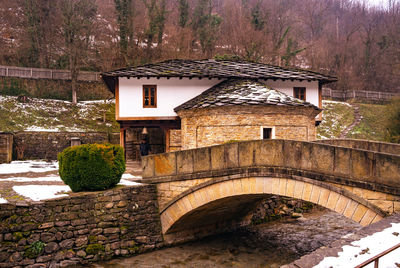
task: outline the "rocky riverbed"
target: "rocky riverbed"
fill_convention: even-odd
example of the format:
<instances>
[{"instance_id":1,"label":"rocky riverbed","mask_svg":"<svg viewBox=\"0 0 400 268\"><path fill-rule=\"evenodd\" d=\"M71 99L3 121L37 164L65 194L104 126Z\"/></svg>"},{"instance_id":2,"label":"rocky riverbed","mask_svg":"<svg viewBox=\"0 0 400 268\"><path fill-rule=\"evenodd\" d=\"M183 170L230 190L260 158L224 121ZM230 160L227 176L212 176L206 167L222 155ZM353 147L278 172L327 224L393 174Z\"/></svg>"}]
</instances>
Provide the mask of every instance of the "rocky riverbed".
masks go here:
<instances>
[{"instance_id":1,"label":"rocky riverbed","mask_svg":"<svg viewBox=\"0 0 400 268\"><path fill-rule=\"evenodd\" d=\"M198 241L183 244L128 258L120 258L106 262L91 264L91 268L148 267L157 267L161 268L174 267L271 267L277 267L292 262L300 257L334 241L349 233L354 232L362 227L360 225L334 212L320 208L316 208L297 219L286 218L271 222L248 227L232 232L209 237Z\"/></svg>"}]
</instances>

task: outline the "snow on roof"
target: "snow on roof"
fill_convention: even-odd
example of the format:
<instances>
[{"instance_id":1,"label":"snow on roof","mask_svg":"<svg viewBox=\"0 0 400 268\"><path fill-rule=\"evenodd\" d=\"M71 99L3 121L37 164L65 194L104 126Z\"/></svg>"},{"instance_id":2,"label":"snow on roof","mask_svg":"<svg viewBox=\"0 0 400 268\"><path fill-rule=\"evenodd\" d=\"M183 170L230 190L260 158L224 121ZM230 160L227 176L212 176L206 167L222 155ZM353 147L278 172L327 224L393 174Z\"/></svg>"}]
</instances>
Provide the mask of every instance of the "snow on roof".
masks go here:
<instances>
[{"instance_id":1,"label":"snow on roof","mask_svg":"<svg viewBox=\"0 0 400 268\"><path fill-rule=\"evenodd\" d=\"M175 108L174 111L177 112L183 110L197 108L205 108L240 105L275 105L296 106L311 107L317 110L321 110L313 104L295 98L273 89L258 81L249 79L231 79L220 83L203 92L203 93Z\"/></svg>"}]
</instances>

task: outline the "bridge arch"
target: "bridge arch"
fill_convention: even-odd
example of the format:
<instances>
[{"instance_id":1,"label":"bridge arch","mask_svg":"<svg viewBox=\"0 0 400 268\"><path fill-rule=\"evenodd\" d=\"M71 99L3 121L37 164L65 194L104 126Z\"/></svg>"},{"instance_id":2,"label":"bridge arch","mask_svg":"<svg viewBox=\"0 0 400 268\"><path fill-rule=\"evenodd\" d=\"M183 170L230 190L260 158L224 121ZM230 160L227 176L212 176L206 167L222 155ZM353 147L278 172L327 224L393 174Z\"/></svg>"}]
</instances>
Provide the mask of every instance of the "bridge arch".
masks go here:
<instances>
[{"instance_id":1,"label":"bridge arch","mask_svg":"<svg viewBox=\"0 0 400 268\"><path fill-rule=\"evenodd\" d=\"M248 176L234 178L231 176L215 178L191 188L172 199L160 212L161 216L162 230L163 234L167 235L181 232L186 229L197 228L201 225L218 225L222 226L224 221L232 221L237 215L244 216L243 211L249 205L253 205L256 201L261 200L270 195L277 195L299 199L317 204L339 213L359 223L364 226L375 223L387 215L381 209L362 198L346 190L325 182L318 181L298 176L277 174L275 175L254 177Z\"/></svg>"}]
</instances>

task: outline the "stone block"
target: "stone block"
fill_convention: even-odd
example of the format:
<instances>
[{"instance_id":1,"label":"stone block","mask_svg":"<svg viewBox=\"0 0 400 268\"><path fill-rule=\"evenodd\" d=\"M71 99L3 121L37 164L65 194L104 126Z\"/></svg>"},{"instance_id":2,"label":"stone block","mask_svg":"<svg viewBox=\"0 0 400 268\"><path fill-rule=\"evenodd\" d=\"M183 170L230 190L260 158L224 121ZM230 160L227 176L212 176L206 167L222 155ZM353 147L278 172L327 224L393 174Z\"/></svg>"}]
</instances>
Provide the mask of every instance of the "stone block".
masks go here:
<instances>
[{"instance_id":1,"label":"stone block","mask_svg":"<svg viewBox=\"0 0 400 268\"><path fill-rule=\"evenodd\" d=\"M313 185L309 183L304 183L304 187L303 191L302 196L300 199L307 201L310 201L312 189L313 187Z\"/></svg>"},{"instance_id":2,"label":"stone block","mask_svg":"<svg viewBox=\"0 0 400 268\"><path fill-rule=\"evenodd\" d=\"M329 146L325 145L315 144L309 144L312 145L312 155L311 159L312 165L312 170L315 170L322 173L329 174L333 173L334 161L335 152L334 147Z\"/></svg>"},{"instance_id":3,"label":"stone block","mask_svg":"<svg viewBox=\"0 0 400 268\"><path fill-rule=\"evenodd\" d=\"M303 143L301 142L289 140L288 141L284 140L283 152L284 166L292 168L301 168L302 158Z\"/></svg>"},{"instance_id":4,"label":"stone block","mask_svg":"<svg viewBox=\"0 0 400 268\"><path fill-rule=\"evenodd\" d=\"M241 167L253 166L253 161L255 146L255 142L251 141L252 142L242 142L238 143L239 165Z\"/></svg>"},{"instance_id":5,"label":"stone block","mask_svg":"<svg viewBox=\"0 0 400 268\"><path fill-rule=\"evenodd\" d=\"M153 156L154 160L155 176L165 176L172 175L176 174L176 154L174 153L167 153L163 154L155 155Z\"/></svg>"},{"instance_id":6,"label":"stone block","mask_svg":"<svg viewBox=\"0 0 400 268\"><path fill-rule=\"evenodd\" d=\"M346 148L342 148L336 147L335 150L334 168L334 172L335 174L344 175L350 175L351 171L350 166L351 153L352 149Z\"/></svg>"},{"instance_id":7,"label":"stone block","mask_svg":"<svg viewBox=\"0 0 400 268\"><path fill-rule=\"evenodd\" d=\"M301 181L295 181L294 192L294 193L293 197L299 199L303 198L302 197L302 194L304 189L305 183Z\"/></svg>"},{"instance_id":8,"label":"stone block","mask_svg":"<svg viewBox=\"0 0 400 268\"><path fill-rule=\"evenodd\" d=\"M344 211L343 215L346 217L351 219L358 205L358 203L353 200L351 200L347 205Z\"/></svg>"},{"instance_id":9,"label":"stone block","mask_svg":"<svg viewBox=\"0 0 400 268\"><path fill-rule=\"evenodd\" d=\"M264 185L264 193L266 193L279 194L280 187L279 189L280 179L278 178L271 178L271 181L268 185L267 181ZM271 189L271 192L268 191Z\"/></svg>"},{"instance_id":10,"label":"stone block","mask_svg":"<svg viewBox=\"0 0 400 268\"><path fill-rule=\"evenodd\" d=\"M210 148L208 147L204 148L201 148L197 149L193 152L194 166L194 172L208 171L211 169L211 165Z\"/></svg>"},{"instance_id":11,"label":"stone block","mask_svg":"<svg viewBox=\"0 0 400 268\"><path fill-rule=\"evenodd\" d=\"M155 174L154 165L155 165L154 161L154 157L152 156L145 156L147 157L142 157L142 177L145 178L153 177Z\"/></svg>"},{"instance_id":12,"label":"stone block","mask_svg":"<svg viewBox=\"0 0 400 268\"><path fill-rule=\"evenodd\" d=\"M394 203L393 201L381 200L369 200L369 202L375 205L384 211L390 214L394 213L393 212L394 207Z\"/></svg>"},{"instance_id":13,"label":"stone block","mask_svg":"<svg viewBox=\"0 0 400 268\"><path fill-rule=\"evenodd\" d=\"M234 142L236 143L229 143L224 145L225 151L225 158L226 168L234 168L239 166L238 144L238 143Z\"/></svg>"},{"instance_id":14,"label":"stone block","mask_svg":"<svg viewBox=\"0 0 400 268\"><path fill-rule=\"evenodd\" d=\"M326 207L331 210L334 210L336 206L340 196L341 195L335 192L331 191L327 202Z\"/></svg>"},{"instance_id":15,"label":"stone block","mask_svg":"<svg viewBox=\"0 0 400 268\"><path fill-rule=\"evenodd\" d=\"M319 197L322 189L321 187L314 185L313 186L311 194L310 201L311 202L315 204L318 204Z\"/></svg>"},{"instance_id":16,"label":"stone block","mask_svg":"<svg viewBox=\"0 0 400 268\"><path fill-rule=\"evenodd\" d=\"M296 181L291 179L287 179L286 192L286 196L290 197L294 197L295 187Z\"/></svg>"},{"instance_id":17,"label":"stone block","mask_svg":"<svg viewBox=\"0 0 400 268\"><path fill-rule=\"evenodd\" d=\"M368 181L372 182L376 181L372 178L373 176L373 167L374 153L366 151L351 150L351 176L354 178L364 181Z\"/></svg>"},{"instance_id":18,"label":"stone block","mask_svg":"<svg viewBox=\"0 0 400 268\"><path fill-rule=\"evenodd\" d=\"M374 218L376 217L377 213L376 213L371 210L369 208L361 220L360 223L362 226L366 226L370 225Z\"/></svg>"},{"instance_id":19,"label":"stone block","mask_svg":"<svg viewBox=\"0 0 400 268\"><path fill-rule=\"evenodd\" d=\"M176 152L177 169L177 173L180 174L185 173L189 173L193 172L193 150L187 150L183 151L180 151Z\"/></svg>"},{"instance_id":20,"label":"stone block","mask_svg":"<svg viewBox=\"0 0 400 268\"><path fill-rule=\"evenodd\" d=\"M367 211L369 209L363 205L359 204L354 213L352 217L352 218L355 222L359 222L359 224L361 220Z\"/></svg>"},{"instance_id":21,"label":"stone block","mask_svg":"<svg viewBox=\"0 0 400 268\"><path fill-rule=\"evenodd\" d=\"M279 195L284 196L286 196L287 180L286 178L280 178L279 181Z\"/></svg>"},{"instance_id":22,"label":"stone block","mask_svg":"<svg viewBox=\"0 0 400 268\"><path fill-rule=\"evenodd\" d=\"M347 205L350 201L351 200L346 197L342 195L340 195L336 205L334 209L337 212L341 214L343 214L345 209Z\"/></svg>"},{"instance_id":23,"label":"stone block","mask_svg":"<svg viewBox=\"0 0 400 268\"><path fill-rule=\"evenodd\" d=\"M301 143L301 153L300 168L304 170L312 170L313 168L313 162L311 161L314 156L313 155L314 152L313 149L314 144L306 143Z\"/></svg>"},{"instance_id":24,"label":"stone block","mask_svg":"<svg viewBox=\"0 0 400 268\"><path fill-rule=\"evenodd\" d=\"M395 187L399 187L400 177L400 155L377 154L375 154L376 171L376 175L379 179L379 183L385 184L389 186Z\"/></svg>"},{"instance_id":25,"label":"stone block","mask_svg":"<svg viewBox=\"0 0 400 268\"><path fill-rule=\"evenodd\" d=\"M254 158L255 165L260 166L282 166L284 162L283 147L284 141L280 140L263 140L261 141L255 141L253 142L255 147L255 160Z\"/></svg>"},{"instance_id":26,"label":"stone block","mask_svg":"<svg viewBox=\"0 0 400 268\"><path fill-rule=\"evenodd\" d=\"M319 205L326 207L328 199L330 195L331 191L327 189L323 188L321 190L320 196L318 202Z\"/></svg>"},{"instance_id":27,"label":"stone block","mask_svg":"<svg viewBox=\"0 0 400 268\"><path fill-rule=\"evenodd\" d=\"M215 146L211 147L211 169L214 170L221 170L225 168L225 149L223 145L219 145L221 146Z\"/></svg>"}]
</instances>

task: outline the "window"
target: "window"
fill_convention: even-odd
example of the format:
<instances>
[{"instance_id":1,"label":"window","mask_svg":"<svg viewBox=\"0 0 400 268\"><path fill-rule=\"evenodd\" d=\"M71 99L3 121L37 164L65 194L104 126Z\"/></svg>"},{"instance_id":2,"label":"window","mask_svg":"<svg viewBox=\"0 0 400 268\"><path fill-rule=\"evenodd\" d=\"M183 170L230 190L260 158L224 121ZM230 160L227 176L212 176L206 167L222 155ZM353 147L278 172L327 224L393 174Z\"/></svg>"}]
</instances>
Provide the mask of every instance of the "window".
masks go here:
<instances>
[{"instance_id":1,"label":"window","mask_svg":"<svg viewBox=\"0 0 400 268\"><path fill-rule=\"evenodd\" d=\"M273 127L261 127L261 138L264 139L274 139L275 137L275 128Z\"/></svg>"},{"instance_id":2,"label":"window","mask_svg":"<svg viewBox=\"0 0 400 268\"><path fill-rule=\"evenodd\" d=\"M304 87L294 87L294 91L293 96L298 99L303 100L305 101L306 99L306 88Z\"/></svg>"},{"instance_id":3,"label":"window","mask_svg":"<svg viewBox=\"0 0 400 268\"><path fill-rule=\"evenodd\" d=\"M156 108L157 106L157 86L155 85L143 85L143 108Z\"/></svg>"}]
</instances>

